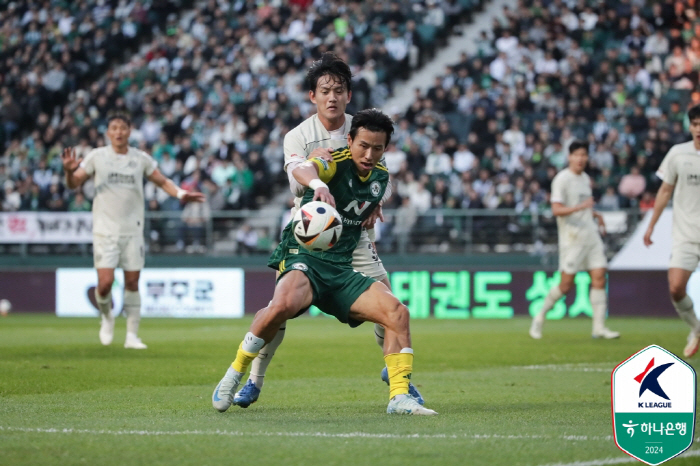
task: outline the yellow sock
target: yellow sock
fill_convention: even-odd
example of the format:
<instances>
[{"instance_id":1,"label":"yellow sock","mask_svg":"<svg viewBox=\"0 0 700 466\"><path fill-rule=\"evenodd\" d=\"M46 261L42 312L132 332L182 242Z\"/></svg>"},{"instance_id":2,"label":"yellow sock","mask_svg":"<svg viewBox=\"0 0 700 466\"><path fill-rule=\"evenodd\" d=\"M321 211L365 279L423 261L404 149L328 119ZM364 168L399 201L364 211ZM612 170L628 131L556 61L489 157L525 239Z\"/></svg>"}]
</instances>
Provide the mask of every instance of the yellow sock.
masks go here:
<instances>
[{"instance_id":1,"label":"yellow sock","mask_svg":"<svg viewBox=\"0 0 700 466\"><path fill-rule=\"evenodd\" d=\"M409 353L393 353L387 355L384 357L388 372L390 391L390 399L397 395L409 393L408 386L411 378L413 359L413 354Z\"/></svg>"},{"instance_id":2,"label":"yellow sock","mask_svg":"<svg viewBox=\"0 0 700 466\"><path fill-rule=\"evenodd\" d=\"M236 359L233 361L232 366L236 371L245 374L250 364L255 358L259 352L252 353L244 350L242 348L243 343L241 343L237 352Z\"/></svg>"}]
</instances>

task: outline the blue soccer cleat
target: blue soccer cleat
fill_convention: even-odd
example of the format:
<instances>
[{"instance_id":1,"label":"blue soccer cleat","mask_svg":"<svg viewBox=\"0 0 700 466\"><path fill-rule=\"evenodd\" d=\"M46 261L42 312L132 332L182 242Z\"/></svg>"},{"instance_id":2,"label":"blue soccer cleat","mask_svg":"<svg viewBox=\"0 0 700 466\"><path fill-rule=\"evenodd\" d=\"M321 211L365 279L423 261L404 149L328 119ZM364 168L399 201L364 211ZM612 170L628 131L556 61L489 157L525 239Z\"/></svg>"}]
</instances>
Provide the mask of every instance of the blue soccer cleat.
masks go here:
<instances>
[{"instance_id":1,"label":"blue soccer cleat","mask_svg":"<svg viewBox=\"0 0 700 466\"><path fill-rule=\"evenodd\" d=\"M413 384L409 382L409 395L414 398L420 405L424 405L424 400L422 396L418 390ZM383 367L381 374L381 380L385 382L388 386L389 384L388 371L386 367Z\"/></svg>"},{"instance_id":2,"label":"blue soccer cleat","mask_svg":"<svg viewBox=\"0 0 700 466\"><path fill-rule=\"evenodd\" d=\"M239 407L246 408L257 401L259 397L261 390L249 379L242 389L235 394L233 403Z\"/></svg>"}]
</instances>

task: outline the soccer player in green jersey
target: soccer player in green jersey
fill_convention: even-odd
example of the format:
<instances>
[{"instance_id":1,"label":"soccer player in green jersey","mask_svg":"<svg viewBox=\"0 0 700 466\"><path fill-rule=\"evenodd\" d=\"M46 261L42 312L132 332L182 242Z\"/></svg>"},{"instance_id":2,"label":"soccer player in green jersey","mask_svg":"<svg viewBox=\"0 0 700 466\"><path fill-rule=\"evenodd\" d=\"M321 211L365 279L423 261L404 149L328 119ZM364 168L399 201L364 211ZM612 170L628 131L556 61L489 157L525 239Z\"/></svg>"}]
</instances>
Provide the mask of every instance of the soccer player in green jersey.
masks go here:
<instances>
[{"instance_id":1,"label":"soccer player in green jersey","mask_svg":"<svg viewBox=\"0 0 700 466\"><path fill-rule=\"evenodd\" d=\"M366 321L382 325L385 329L383 352L389 376L390 399L387 413L432 415L437 413L420 405L416 399L410 396L408 387L413 365L408 309L382 284L352 268L352 254L360 238L362 222L367 218L379 202L388 184L389 174L379 162L393 134L393 121L377 109L362 110L354 117L347 139L348 147L335 152L330 162L315 158L296 167L292 173L298 182L310 188L304 196L302 204L315 200L323 201L335 207L343 218L343 233L337 244L326 252L316 252L305 250L295 241L290 224L286 227L281 243L270 258L268 265L279 270L280 274L272 300L267 307L259 311L240 345L235 359L213 392L212 403L216 410L223 412L233 403L234 394L250 364L263 346L273 338L282 324L313 304L342 322L354 327Z\"/></svg>"}]
</instances>

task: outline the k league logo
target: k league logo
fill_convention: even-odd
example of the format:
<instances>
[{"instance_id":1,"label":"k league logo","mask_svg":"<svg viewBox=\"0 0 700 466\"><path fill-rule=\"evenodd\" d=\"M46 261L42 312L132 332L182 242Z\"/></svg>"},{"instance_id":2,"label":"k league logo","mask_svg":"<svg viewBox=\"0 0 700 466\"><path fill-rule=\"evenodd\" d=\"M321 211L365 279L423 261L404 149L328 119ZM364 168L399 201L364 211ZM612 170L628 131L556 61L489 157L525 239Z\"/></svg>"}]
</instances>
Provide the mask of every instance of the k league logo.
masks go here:
<instances>
[{"instance_id":1,"label":"k league logo","mask_svg":"<svg viewBox=\"0 0 700 466\"><path fill-rule=\"evenodd\" d=\"M684 361L672 353L656 345L651 345L640 351L618 365L612 373L612 404L614 440L621 450L640 461L652 465L658 465L682 453L692 445L694 434L696 404L696 375L694 369Z\"/></svg>"}]
</instances>

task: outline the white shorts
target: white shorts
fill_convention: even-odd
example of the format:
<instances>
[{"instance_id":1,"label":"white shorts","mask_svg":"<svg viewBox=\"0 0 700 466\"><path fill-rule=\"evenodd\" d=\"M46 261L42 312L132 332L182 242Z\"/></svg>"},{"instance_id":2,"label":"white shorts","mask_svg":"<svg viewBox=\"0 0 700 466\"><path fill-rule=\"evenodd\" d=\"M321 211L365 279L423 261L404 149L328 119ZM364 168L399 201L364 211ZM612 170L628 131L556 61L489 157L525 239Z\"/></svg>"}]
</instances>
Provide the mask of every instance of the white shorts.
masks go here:
<instances>
[{"instance_id":1,"label":"white shorts","mask_svg":"<svg viewBox=\"0 0 700 466\"><path fill-rule=\"evenodd\" d=\"M139 271L143 269L145 262L144 239L142 235L136 236L106 236L95 234L93 236L93 251L94 265L95 269L106 268L114 269L119 267L126 271Z\"/></svg>"},{"instance_id":2,"label":"white shorts","mask_svg":"<svg viewBox=\"0 0 700 466\"><path fill-rule=\"evenodd\" d=\"M353 258L352 265L355 270L377 280L381 280L385 277L387 273L372 243L369 238L367 231L363 229L357 246L353 253Z\"/></svg>"},{"instance_id":3,"label":"white shorts","mask_svg":"<svg viewBox=\"0 0 700 466\"><path fill-rule=\"evenodd\" d=\"M608 263L605 254L602 239L598 238L594 243L577 244L569 245L564 247L560 246L559 253L559 270L565 273L573 275L580 271L588 271L601 268L607 268Z\"/></svg>"},{"instance_id":4,"label":"white shorts","mask_svg":"<svg viewBox=\"0 0 700 466\"><path fill-rule=\"evenodd\" d=\"M670 261L669 268L678 268L689 271L695 271L700 261L700 243L682 242L674 242L672 246L671 258Z\"/></svg>"}]
</instances>

